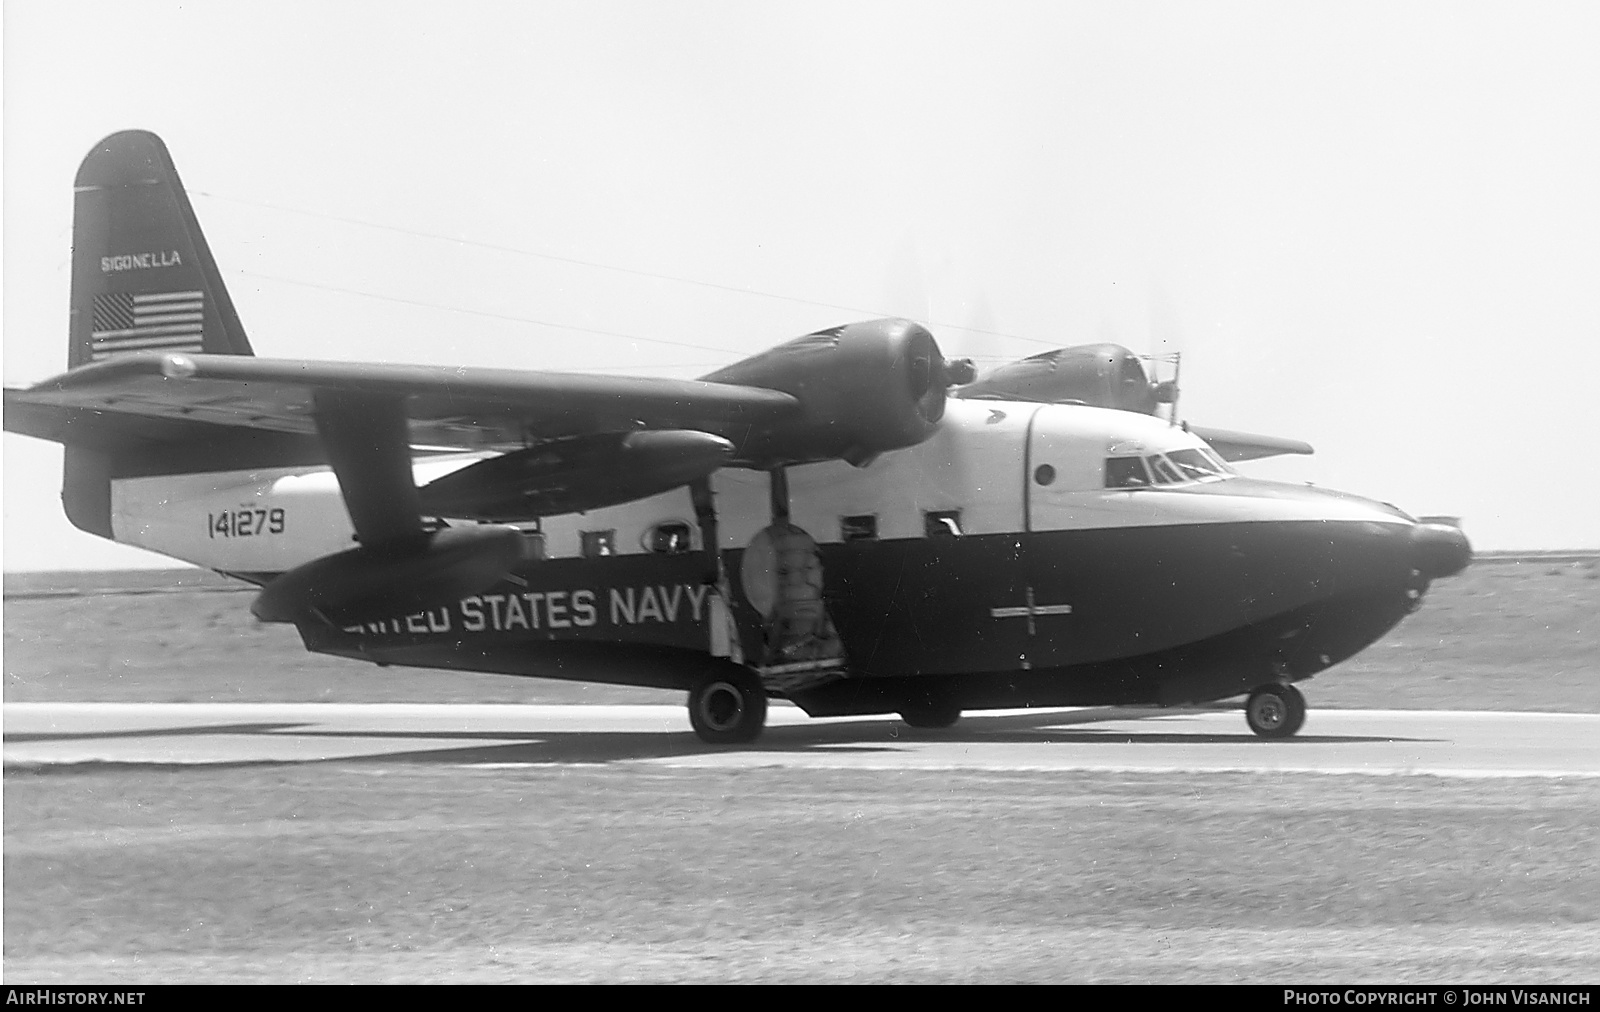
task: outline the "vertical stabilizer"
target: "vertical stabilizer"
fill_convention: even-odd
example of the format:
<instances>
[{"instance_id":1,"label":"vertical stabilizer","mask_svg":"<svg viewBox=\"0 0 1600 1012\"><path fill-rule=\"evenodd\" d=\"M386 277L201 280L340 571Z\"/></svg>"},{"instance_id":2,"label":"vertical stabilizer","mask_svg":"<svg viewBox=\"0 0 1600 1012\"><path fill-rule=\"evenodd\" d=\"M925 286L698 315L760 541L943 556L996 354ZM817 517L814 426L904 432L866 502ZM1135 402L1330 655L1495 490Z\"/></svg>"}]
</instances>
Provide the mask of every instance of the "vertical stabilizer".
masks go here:
<instances>
[{"instance_id":1,"label":"vertical stabilizer","mask_svg":"<svg viewBox=\"0 0 1600 1012\"><path fill-rule=\"evenodd\" d=\"M68 368L134 352L194 352L250 356L252 350L165 145L156 135L141 130L112 134L94 147L81 165L76 178ZM119 464L111 452L68 442L65 451L62 498L67 517L78 529L113 539L110 479Z\"/></svg>"},{"instance_id":2,"label":"vertical stabilizer","mask_svg":"<svg viewBox=\"0 0 1600 1012\"><path fill-rule=\"evenodd\" d=\"M156 135L143 131L123 131L101 140L84 160L76 177L69 368L129 352L176 351L250 355L252 350L165 145Z\"/></svg>"}]
</instances>

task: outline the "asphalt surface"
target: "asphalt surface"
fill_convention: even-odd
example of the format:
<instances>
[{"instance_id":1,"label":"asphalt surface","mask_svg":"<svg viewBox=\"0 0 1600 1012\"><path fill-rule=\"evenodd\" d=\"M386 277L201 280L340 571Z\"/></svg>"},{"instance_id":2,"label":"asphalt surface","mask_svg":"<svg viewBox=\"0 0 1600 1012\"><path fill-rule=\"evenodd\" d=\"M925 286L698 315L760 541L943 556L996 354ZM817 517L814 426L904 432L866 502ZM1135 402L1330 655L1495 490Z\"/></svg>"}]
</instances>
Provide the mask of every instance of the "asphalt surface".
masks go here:
<instances>
[{"instance_id":1,"label":"asphalt surface","mask_svg":"<svg viewBox=\"0 0 1600 1012\"><path fill-rule=\"evenodd\" d=\"M342 762L491 766L629 763L705 768L1076 770L1158 772L1225 771L1474 777L1600 777L1600 714L1438 711L1313 710L1301 734L1290 741L1263 742L1249 733L1238 711L1048 710L971 714L946 731L917 731L890 717L811 719L790 706L774 706L766 734L753 747L707 747L692 734L682 707L386 704L195 704L17 703L4 705L4 764L8 768L79 764L194 765Z\"/></svg>"}]
</instances>

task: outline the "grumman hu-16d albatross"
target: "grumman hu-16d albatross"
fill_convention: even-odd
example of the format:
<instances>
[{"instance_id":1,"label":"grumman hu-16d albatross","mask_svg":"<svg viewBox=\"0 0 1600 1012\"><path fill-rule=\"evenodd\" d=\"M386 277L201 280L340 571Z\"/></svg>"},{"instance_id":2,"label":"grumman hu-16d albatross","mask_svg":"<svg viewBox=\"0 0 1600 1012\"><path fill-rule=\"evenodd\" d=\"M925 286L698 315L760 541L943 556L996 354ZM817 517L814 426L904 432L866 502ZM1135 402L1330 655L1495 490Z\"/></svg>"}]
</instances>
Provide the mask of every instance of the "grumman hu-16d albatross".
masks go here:
<instances>
[{"instance_id":1,"label":"grumman hu-16d albatross","mask_svg":"<svg viewBox=\"0 0 1600 1012\"><path fill-rule=\"evenodd\" d=\"M789 699L812 715L898 713L914 727L948 727L968 708L1203 702L1247 693L1247 725L1265 738L1292 735L1304 721L1305 701L1293 684L1356 654L1416 608L1431 581L1460 571L1472 554L1463 534L1360 497L1239 477L1224 460L1310 449L1290 440L1173 426L1155 412L1175 391L1150 381L1134 357L1114 345L1060 350L974 377L970 363L947 361L926 329L902 319L861 321L802 336L695 381L255 358L164 144L149 132L119 132L94 147L77 176L68 372L5 396L5 429L65 443L64 507L77 528L258 583L255 616L296 625L308 649L373 662L686 689L692 726L709 743L749 742L763 729L769 697Z\"/></svg>"}]
</instances>

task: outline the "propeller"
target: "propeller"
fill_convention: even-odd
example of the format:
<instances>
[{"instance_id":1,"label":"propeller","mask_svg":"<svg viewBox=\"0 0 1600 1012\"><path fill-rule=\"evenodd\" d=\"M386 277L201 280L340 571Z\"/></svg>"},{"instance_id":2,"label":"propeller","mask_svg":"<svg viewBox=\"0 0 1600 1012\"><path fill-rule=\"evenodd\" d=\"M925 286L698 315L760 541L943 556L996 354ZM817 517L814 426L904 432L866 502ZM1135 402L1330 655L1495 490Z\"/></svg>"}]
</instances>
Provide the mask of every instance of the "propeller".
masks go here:
<instances>
[{"instance_id":1,"label":"propeller","mask_svg":"<svg viewBox=\"0 0 1600 1012\"><path fill-rule=\"evenodd\" d=\"M1172 301L1164 284L1153 276L1149 280L1149 324L1153 351L1144 358L1150 363L1152 390L1157 403L1167 405L1168 424L1176 426L1179 422L1178 406L1181 389L1179 383L1182 353L1180 349L1182 332ZM1164 365L1171 365L1171 379L1161 379L1161 372Z\"/></svg>"},{"instance_id":2,"label":"propeller","mask_svg":"<svg viewBox=\"0 0 1600 1012\"><path fill-rule=\"evenodd\" d=\"M934 311L926 279L926 272L914 234L908 233L897 248L886 273L886 291L888 306L900 315L915 320L931 331L938 329L932 318ZM971 358L945 358L936 344L929 355L924 353L913 359L910 374L912 398L921 401L936 388L941 412L944 393L948 388L969 384L976 378L977 370Z\"/></svg>"}]
</instances>

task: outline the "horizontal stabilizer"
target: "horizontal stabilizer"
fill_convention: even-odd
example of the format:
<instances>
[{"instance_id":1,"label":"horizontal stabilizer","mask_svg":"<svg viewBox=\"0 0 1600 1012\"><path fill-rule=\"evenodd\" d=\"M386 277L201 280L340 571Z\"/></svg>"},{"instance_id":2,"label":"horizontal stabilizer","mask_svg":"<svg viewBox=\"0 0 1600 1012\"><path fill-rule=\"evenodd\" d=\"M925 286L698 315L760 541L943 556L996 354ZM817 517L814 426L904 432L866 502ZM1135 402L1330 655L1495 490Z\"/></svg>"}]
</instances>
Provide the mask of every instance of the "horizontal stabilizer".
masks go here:
<instances>
[{"instance_id":1,"label":"horizontal stabilizer","mask_svg":"<svg viewBox=\"0 0 1600 1012\"><path fill-rule=\"evenodd\" d=\"M1188 431L1204 440L1227 461L1234 462L1288 454L1308 455L1314 452L1311 445L1303 441L1279 437L1260 435L1208 427L1187 426Z\"/></svg>"}]
</instances>

